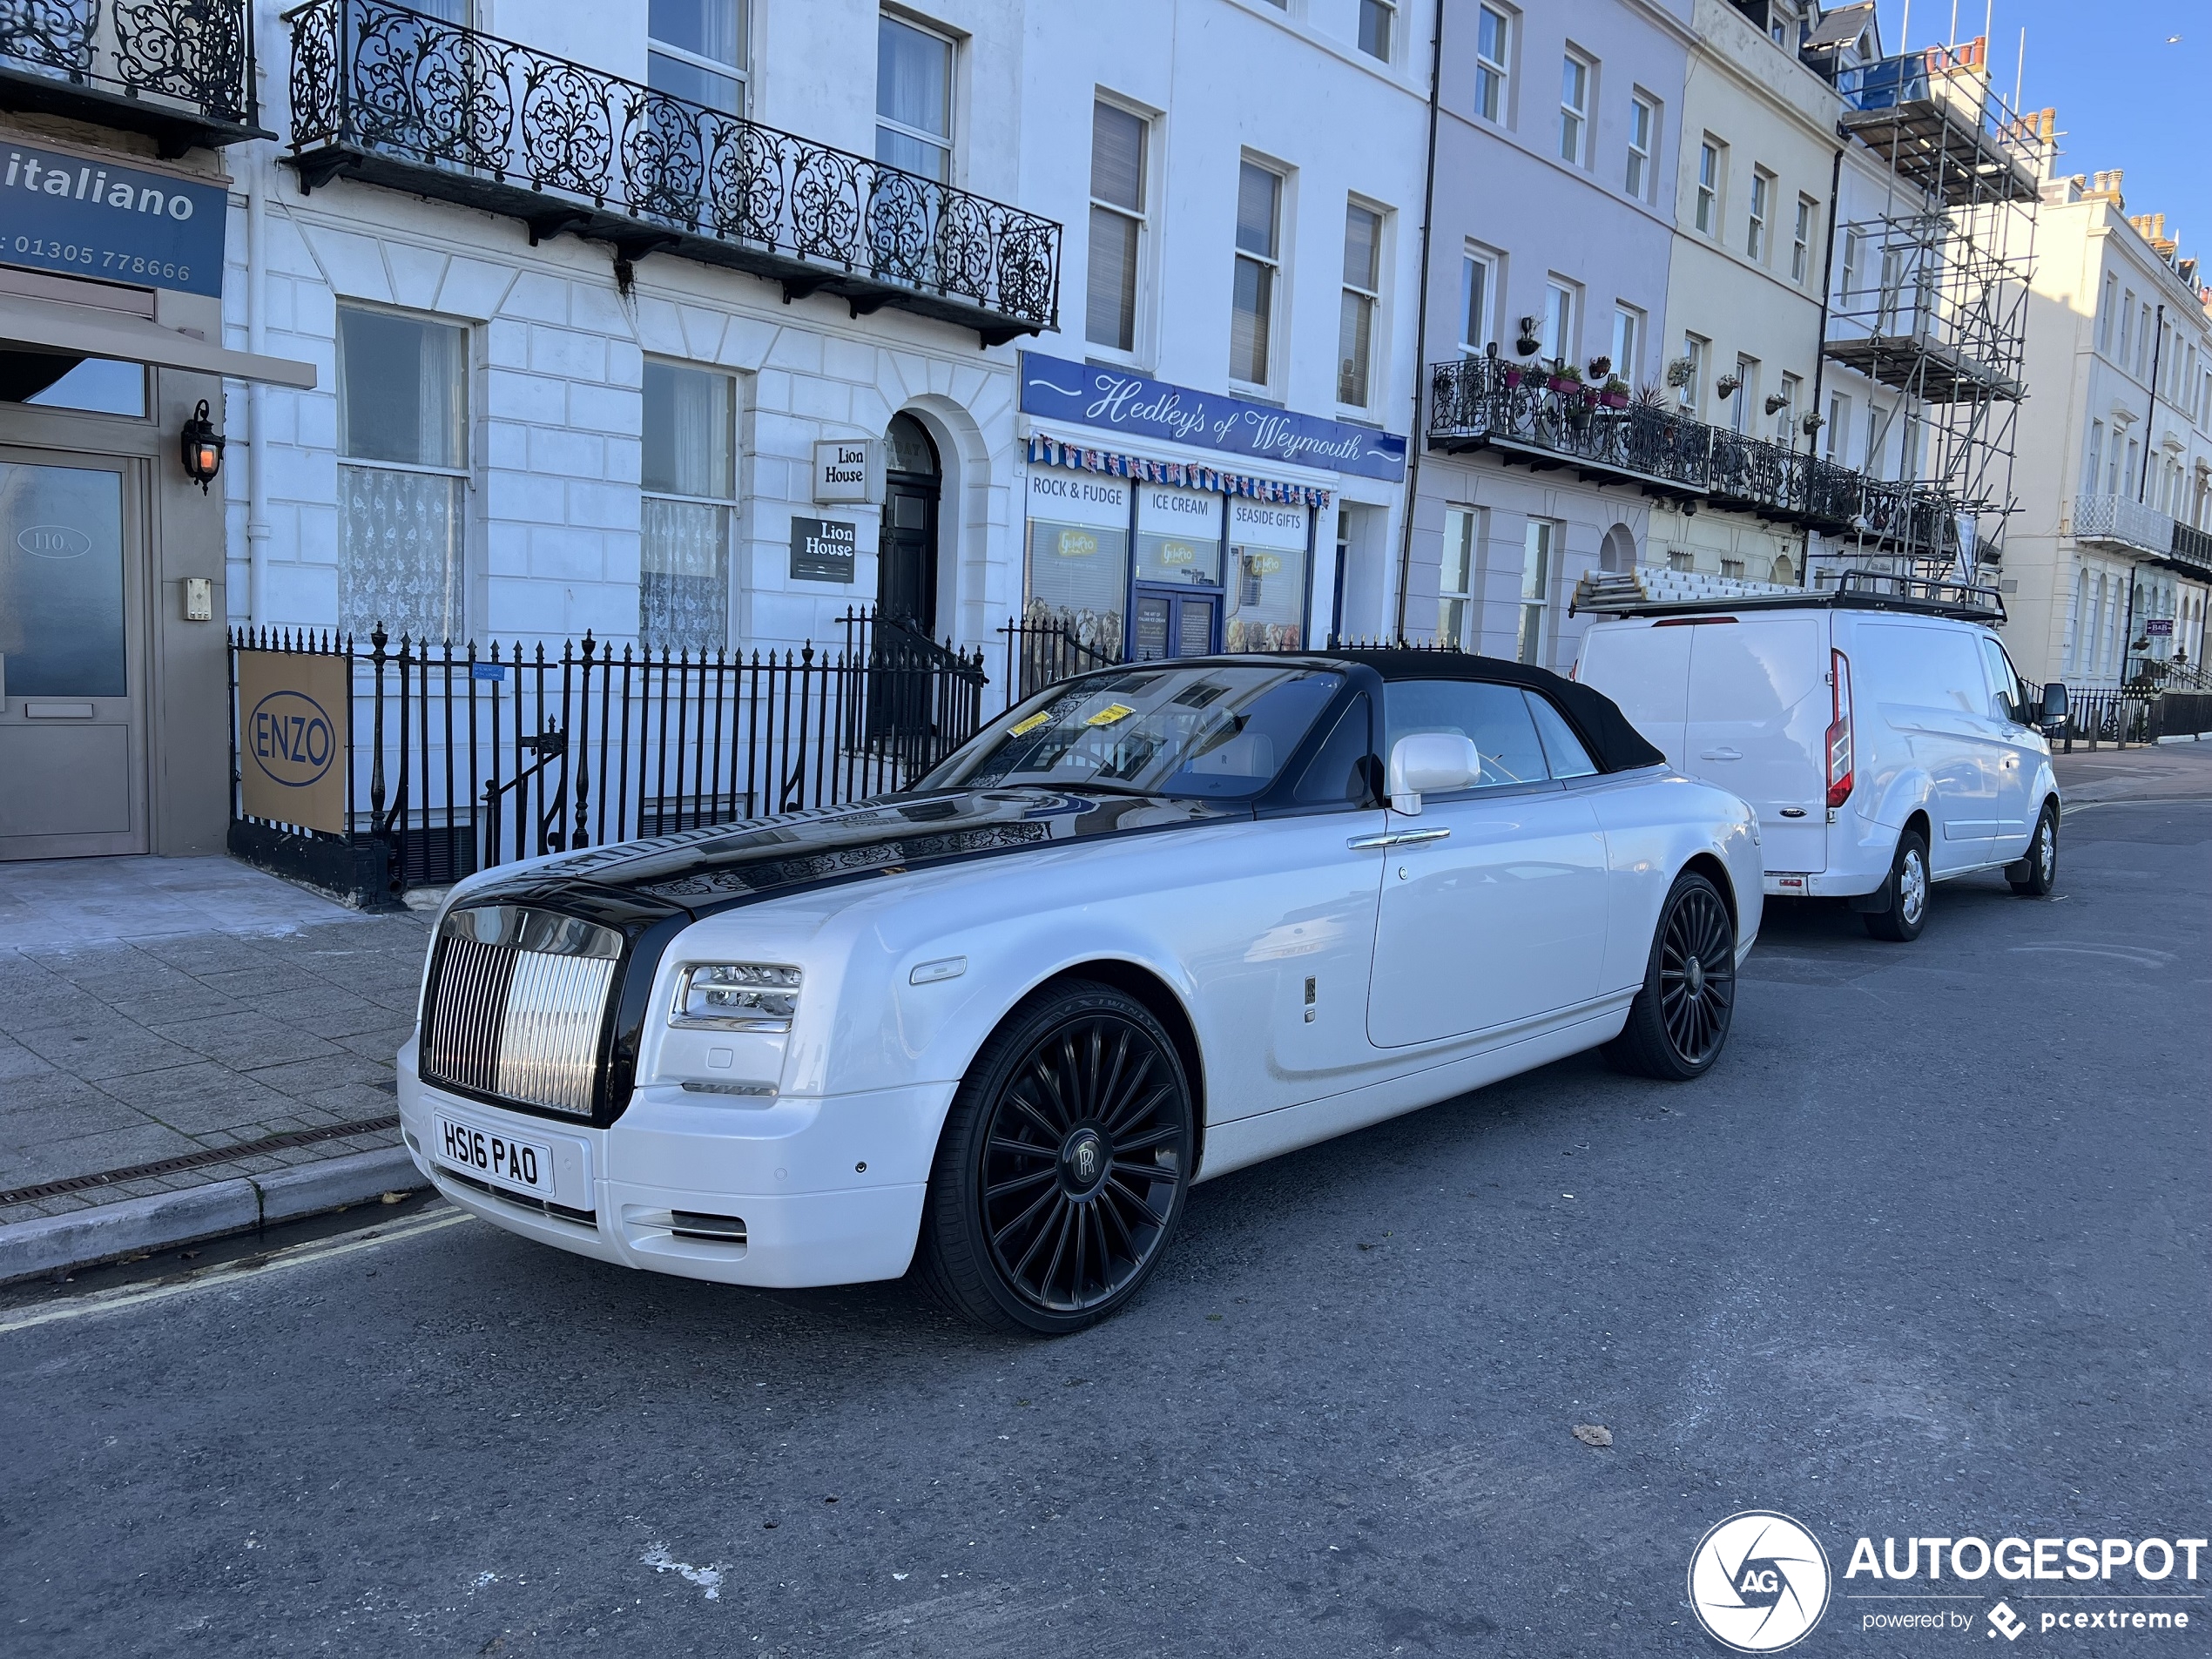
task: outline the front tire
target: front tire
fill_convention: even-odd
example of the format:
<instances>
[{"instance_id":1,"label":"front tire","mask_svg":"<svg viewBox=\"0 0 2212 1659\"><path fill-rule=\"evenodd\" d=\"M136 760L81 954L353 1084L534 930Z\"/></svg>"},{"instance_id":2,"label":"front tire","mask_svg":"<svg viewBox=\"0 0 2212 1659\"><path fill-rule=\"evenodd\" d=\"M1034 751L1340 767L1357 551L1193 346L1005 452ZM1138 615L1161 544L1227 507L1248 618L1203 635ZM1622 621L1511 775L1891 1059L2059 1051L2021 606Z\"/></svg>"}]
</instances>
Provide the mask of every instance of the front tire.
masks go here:
<instances>
[{"instance_id":1,"label":"front tire","mask_svg":"<svg viewBox=\"0 0 2212 1659\"><path fill-rule=\"evenodd\" d=\"M1908 831L1900 835L1886 887L1882 890L1888 901L1885 909L1864 913L1863 920L1869 934L1877 938L1894 942L1911 942L1918 938L1925 927L1931 884L1926 840L1916 832Z\"/></svg>"},{"instance_id":2,"label":"front tire","mask_svg":"<svg viewBox=\"0 0 2212 1659\"><path fill-rule=\"evenodd\" d=\"M2005 868L2013 892L2022 896L2046 897L2054 889L2058 864L2058 815L2055 805L2047 801L2041 811L2025 859Z\"/></svg>"},{"instance_id":3,"label":"front tire","mask_svg":"<svg viewBox=\"0 0 2212 1659\"><path fill-rule=\"evenodd\" d=\"M1069 1334L1110 1316L1132 1298L1156 1266L1179 1218L1194 1156L1193 1093L1172 1039L1150 1012L1133 998L1104 984L1080 981L1042 991L1018 1007L975 1057L955 1097L941 1136L924 1209L915 1271L921 1285L943 1305L990 1329L1048 1335Z\"/></svg>"},{"instance_id":4,"label":"front tire","mask_svg":"<svg viewBox=\"0 0 2212 1659\"><path fill-rule=\"evenodd\" d=\"M1717 887L1703 874L1687 871L1678 876L1662 909L1644 979L1622 1032L1603 1051L1617 1069L1665 1081L1683 1082L1701 1076L1717 1061L1731 1027L1736 981L1736 927Z\"/></svg>"}]
</instances>

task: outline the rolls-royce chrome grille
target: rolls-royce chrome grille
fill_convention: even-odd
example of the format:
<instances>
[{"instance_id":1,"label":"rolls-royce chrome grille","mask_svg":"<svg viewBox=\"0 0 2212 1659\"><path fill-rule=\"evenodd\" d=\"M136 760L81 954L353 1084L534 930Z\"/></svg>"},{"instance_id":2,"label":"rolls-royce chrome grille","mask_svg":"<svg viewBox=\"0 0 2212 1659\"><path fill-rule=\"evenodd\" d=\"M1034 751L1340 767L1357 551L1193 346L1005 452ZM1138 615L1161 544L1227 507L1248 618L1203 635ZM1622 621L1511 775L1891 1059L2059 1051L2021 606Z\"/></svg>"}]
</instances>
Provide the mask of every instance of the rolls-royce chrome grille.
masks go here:
<instances>
[{"instance_id":1,"label":"rolls-royce chrome grille","mask_svg":"<svg viewBox=\"0 0 2212 1659\"><path fill-rule=\"evenodd\" d=\"M519 906L482 906L454 909L443 920L424 1020L420 1063L424 1079L581 1116L592 1111L597 1042L623 940L617 932L579 919Z\"/></svg>"}]
</instances>

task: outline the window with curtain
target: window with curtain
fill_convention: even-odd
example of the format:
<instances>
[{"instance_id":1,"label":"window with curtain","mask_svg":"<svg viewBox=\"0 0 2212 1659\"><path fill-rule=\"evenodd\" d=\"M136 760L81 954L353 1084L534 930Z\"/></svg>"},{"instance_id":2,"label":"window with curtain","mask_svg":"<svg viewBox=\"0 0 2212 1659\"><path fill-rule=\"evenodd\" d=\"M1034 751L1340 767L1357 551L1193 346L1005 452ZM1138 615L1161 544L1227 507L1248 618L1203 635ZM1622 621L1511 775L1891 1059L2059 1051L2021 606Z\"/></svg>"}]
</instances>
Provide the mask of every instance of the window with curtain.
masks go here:
<instances>
[{"instance_id":1,"label":"window with curtain","mask_svg":"<svg viewBox=\"0 0 2212 1659\"><path fill-rule=\"evenodd\" d=\"M648 86L732 114L745 113L746 17L745 0L650 0L648 17Z\"/></svg>"},{"instance_id":2,"label":"window with curtain","mask_svg":"<svg viewBox=\"0 0 2212 1659\"><path fill-rule=\"evenodd\" d=\"M1379 265L1384 216L1355 202L1347 206L1340 316L1338 400L1341 405L1366 408L1372 397L1371 354L1379 300Z\"/></svg>"},{"instance_id":3,"label":"window with curtain","mask_svg":"<svg viewBox=\"0 0 2212 1659\"><path fill-rule=\"evenodd\" d=\"M363 637L381 624L390 636L440 641L465 637L465 506L468 474L467 332L460 327L416 316L341 307L338 310L340 626Z\"/></svg>"},{"instance_id":4,"label":"window with curtain","mask_svg":"<svg viewBox=\"0 0 2212 1659\"><path fill-rule=\"evenodd\" d=\"M641 516L640 639L646 649L705 654L726 648L730 635L730 551L736 489L735 436L736 386L734 376L705 369L650 361L644 366Z\"/></svg>"},{"instance_id":5,"label":"window with curtain","mask_svg":"<svg viewBox=\"0 0 2212 1659\"><path fill-rule=\"evenodd\" d=\"M883 15L879 21L876 159L946 184L951 182L953 43L948 38L894 17Z\"/></svg>"},{"instance_id":6,"label":"window with curtain","mask_svg":"<svg viewBox=\"0 0 2212 1659\"><path fill-rule=\"evenodd\" d=\"M1136 113L1100 99L1094 105L1086 323L1086 338L1093 344L1128 353L1136 350L1139 282L1145 216L1147 122Z\"/></svg>"},{"instance_id":7,"label":"window with curtain","mask_svg":"<svg viewBox=\"0 0 2212 1659\"><path fill-rule=\"evenodd\" d=\"M1232 299L1231 374L1231 379L1263 388L1270 382L1271 369L1271 328L1279 267L1280 206L1283 181L1279 175L1249 160L1240 164Z\"/></svg>"}]
</instances>

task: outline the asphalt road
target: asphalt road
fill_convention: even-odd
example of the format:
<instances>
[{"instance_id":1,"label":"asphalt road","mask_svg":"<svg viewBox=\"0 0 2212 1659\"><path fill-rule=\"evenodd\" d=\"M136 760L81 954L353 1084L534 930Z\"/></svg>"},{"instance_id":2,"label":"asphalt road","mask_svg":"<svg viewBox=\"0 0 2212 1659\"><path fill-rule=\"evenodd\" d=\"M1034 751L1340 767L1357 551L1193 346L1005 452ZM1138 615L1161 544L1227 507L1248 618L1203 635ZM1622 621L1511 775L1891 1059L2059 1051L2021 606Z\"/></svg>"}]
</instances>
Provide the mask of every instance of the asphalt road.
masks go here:
<instances>
[{"instance_id":1,"label":"asphalt road","mask_svg":"<svg viewBox=\"0 0 2212 1659\"><path fill-rule=\"evenodd\" d=\"M1197 1190L1164 1271L1124 1318L1055 1345L984 1339L890 1286L774 1296L606 1269L431 1210L374 1238L308 1245L271 1269L24 1328L25 1312L90 1306L76 1285L0 1309L0 1649L10 1654L1262 1655L1717 1653L1685 1602L1686 1564L1707 1527L1746 1507L1791 1514L1824 1541L1839 1595L1798 1653L1992 1652L1979 1619L1999 1595L2079 1587L1984 1583L1959 1635L1866 1635L1842 1571L1856 1535L2204 1535L2211 1484L2205 1349L2212 1165L2206 1017L2212 803L2101 806L2070 821L2059 899L2024 902L1992 879L1943 888L1917 947L1876 944L1840 909L1772 910L1722 1067L1684 1088L1626 1081L1580 1059ZM2208 1651L2209 1602L2186 1635L2030 1636L2071 1654ZM1580 1444L1575 1424L1609 1427L1609 1449Z\"/></svg>"}]
</instances>

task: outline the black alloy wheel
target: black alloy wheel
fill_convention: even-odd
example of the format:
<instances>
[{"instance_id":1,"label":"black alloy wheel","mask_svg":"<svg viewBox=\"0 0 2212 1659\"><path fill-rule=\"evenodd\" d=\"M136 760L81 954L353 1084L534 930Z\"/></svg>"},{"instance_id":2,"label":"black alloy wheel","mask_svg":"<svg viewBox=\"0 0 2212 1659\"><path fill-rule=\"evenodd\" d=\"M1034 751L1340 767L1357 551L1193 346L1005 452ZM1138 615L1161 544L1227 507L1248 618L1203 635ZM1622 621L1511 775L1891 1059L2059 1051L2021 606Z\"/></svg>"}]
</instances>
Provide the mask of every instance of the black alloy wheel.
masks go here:
<instances>
[{"instance_id":1,"label":"black alloy wheel","mask_svg":"<svg viewBox=\"0 0 2212 1659\"><path fill-rule=\"evenodd\" d=\"M2055 803L2047 802L2040 813L2025 859L2006 867L2005 873L2013 893L2025 896L2046 897L2054 889L2058 864L2058 813Z\"/></svg>"},{"instance_id":2,"label":"black alloy wheel","mask_svg":"<svg viewBox=\"0 0 2212 1659\"><path fill-rule=\"evenodd\" d=\"M1131 1298L1156 1264L1179 1215L1193 1156L1191 1092L1174 1043L1155 1017L1136 1000L1103 984L1081 982L1048 991L1016 1009L975 1059L948 1116L926 1204L918 1265L921 1280L941 1302L988 1326L1050 1335L1075 1331L1108 1316Z\"/></svg>"},{"instance_id":3,"label":"black alloy wheel","mask_svg":"<svg viewBox=\"0 0 2212 1659\"><path fill-rule=\"evenodd\" d=\"M1736 989L1736 927L1724 900L1711 880L1701 874L1688 871L1677 878L1662 908L1642 985L1622 1033L1605 1050L1608 1059L1621 1069L1667 1081L1689 1081L1710 1070L1724 1047L1731 1024Z\"/></svg>"}]
</instances>

